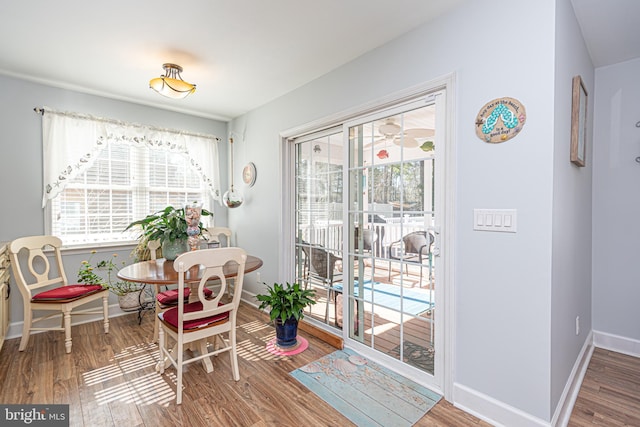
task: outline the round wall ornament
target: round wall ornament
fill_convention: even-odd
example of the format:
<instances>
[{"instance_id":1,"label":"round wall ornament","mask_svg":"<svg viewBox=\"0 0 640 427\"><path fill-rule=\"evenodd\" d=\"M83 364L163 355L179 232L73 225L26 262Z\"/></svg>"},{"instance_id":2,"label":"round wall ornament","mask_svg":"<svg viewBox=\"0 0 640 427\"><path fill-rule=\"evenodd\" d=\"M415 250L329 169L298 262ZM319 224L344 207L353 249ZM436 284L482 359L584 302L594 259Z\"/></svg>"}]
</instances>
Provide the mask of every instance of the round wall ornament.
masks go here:
<instances>
[{"instance_id":1,"label":"round wall ornament","mask_svg":"<svg viewBox=\"0 0 640 427\"><path fill-rule=\"evenodd\" d=\"M249 162L243 169L242 176L243 180L247 185L251 187L255 184L256 178L257 173L255 164L253 162Z\"/></svg>"},{"instance_id":2,"label":"round wall ornament","mask_svg":"<svg viewBox=\"0 0 640 427\"><path fill-rule=\"evenodd\" d=\"M488 143L499 143L504 142L516 136L522 129L526 120L526 113L524 105L514 98L505 97L494 99L486 104L481 108L475 121L476 131L476 135L482 140Z\"/></svg>"}]
</instances>

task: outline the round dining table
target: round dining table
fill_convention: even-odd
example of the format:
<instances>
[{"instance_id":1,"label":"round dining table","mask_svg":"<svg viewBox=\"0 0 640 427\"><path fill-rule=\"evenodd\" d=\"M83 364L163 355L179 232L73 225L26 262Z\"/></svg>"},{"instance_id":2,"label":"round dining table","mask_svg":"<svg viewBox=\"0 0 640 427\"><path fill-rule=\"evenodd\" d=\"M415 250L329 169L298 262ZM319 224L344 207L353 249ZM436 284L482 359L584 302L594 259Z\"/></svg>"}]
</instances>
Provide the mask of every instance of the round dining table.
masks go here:
<instances>
[{"instance_id":1,"label":"round dining table","mask_svg":"<svg viewBox=\"0 0 640 427\"><path fill-rule=\"evenodd\" d=\"M174 262L163 258L154 260L144 261L128 265L118 271L117 276L120 280L132 282L156 285L156 288L165 285L176 285L178 282L178 274L174 267ZM259 258L248 254L244 270L244 274L257 270L263 265L263 261ZM201 274L203 267L194 266L186 273L185 282L190 283L197 283L201 278ZM238 275L237 263L228 263L223 269L226 278L232 278Z\"/></svg>"}]
</instances>

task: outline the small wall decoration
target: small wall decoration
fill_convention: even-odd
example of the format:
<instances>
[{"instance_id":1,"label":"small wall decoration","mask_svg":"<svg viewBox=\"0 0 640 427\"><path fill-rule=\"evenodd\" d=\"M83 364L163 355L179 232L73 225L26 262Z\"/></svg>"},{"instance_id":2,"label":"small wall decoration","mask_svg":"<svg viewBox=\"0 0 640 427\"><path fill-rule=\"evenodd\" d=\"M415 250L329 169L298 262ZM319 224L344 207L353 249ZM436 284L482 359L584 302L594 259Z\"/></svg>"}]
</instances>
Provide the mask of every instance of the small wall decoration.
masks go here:
<instances>
[{"instance_id":1,"label":"small wall decoration","mask_svg":"<svg viewBox=\"0 0 640 427\"><path fill-rule=\"evenodd\" d=\"M255 184L256 178L257 173L255 164L253 162L249 162L243 169L242 175L244 183L251 187Z\"/></svg>"},{"instance_id":2,"label":"small wall decoration","mask_svg":"<svg viewBox=\"0 0 640 427\"><path fill-rule=\"evenodd\" d=\"M476 135L482 140L488 143L499 143L504 142L516 136L522 129L526 120L526 114L524 106L517 99L506 97L494 99L483 106L480 110L475 122L476 128Z\"/></svg>"},{"instance_id":3,"label":"small wall decoration","mask_svg":"<svg viewBox=\"0 0 640 427\"><path fill-rule=\"evenodd\" d=\"M588 95L580 75L573 77L572 92L571 132L570 161L580 167L585 167L585 161L586 145L587 101Z\"/></svg>"}]
</instances>

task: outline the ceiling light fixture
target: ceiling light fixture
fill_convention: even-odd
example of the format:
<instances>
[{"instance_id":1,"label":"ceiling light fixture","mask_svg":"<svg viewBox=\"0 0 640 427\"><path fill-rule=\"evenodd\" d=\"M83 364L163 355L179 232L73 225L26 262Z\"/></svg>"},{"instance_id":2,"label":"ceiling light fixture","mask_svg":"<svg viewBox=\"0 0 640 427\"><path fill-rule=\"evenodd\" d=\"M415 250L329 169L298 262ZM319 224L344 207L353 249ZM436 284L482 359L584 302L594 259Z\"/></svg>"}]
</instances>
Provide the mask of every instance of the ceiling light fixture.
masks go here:
<instances>
[{"instance_id":1,"label":"ceiling light fixture","mask_svg":"<svg viewBox=\"0 0 640 427\"><path fill-rule=\"evenodd\" d=\"M150 80L149 84L152 89L164 96L175 99L182 99L195 91L196 85L187 82L183 80L180 74L183 70L181 66L169 63L165 63L163 66L165 74Z\"/></svg>"}]
</instances>

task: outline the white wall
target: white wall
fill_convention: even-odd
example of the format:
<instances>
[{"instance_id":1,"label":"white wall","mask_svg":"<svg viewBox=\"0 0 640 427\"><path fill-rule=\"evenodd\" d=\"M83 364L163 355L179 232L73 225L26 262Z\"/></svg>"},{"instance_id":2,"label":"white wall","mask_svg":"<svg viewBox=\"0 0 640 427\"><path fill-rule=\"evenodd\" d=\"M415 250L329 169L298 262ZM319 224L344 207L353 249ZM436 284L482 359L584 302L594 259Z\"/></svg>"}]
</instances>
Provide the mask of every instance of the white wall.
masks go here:
<instances>
[{"instance_id":1,"label":"white wall","mask_svg":"<svg viewBox=\"0 0 640 427\"><path fill-rule=\"evenodd\" d=\"M574 366L590 334L591 325L591 205L593 158L591 127L593 120L593 97L594 69L569 0L558 0L556 6L556 46L555 111L553 125L555 138L553 168L552 287L550 332L551 336L551 409L556 409ZM572 104L572 78L580 74L589 94L586 167L577 167L570 162L571 112ZM580 317L580 333L576 335L576 316Z\"/></svg>"},{"instance_id":2,"label":"white wall","mask_svg":"<svg viewBox=\"0 0 640 427\"><path fill-rule=\"evenodd\" d=\"M593 261L593 330L615 336L630 343L629 348L635 348L635 355L640 356L640 271L638 267L640 256L640 193L637 188L640 181L640 164L634 160L640 155L640 58L618 64L597 69L595 75L595 116L597 120L594 125L593 210Z\"/></svg>"},{"instance_id":3,"label":"white wall","mask_svg":"<svg viewBox=\"0 0 640 427\"><path fill-rule=\"evenodd\" d=\"M91 95L84 94L0 75L0 178L0 198L1 202L0 217L0 241L9 241L19 237L44 233L44 212L41 207L43 186L42 181L42 149L41 116L33 111L34 107L48 106L56 110L81 112L98 116L168 128L181 129L219 136L222 140L220 147L222 189L227 186L225 157L227 152L224 142L226 135L226 123ZM23 315L22 299L14 282L11 294L11 323L22 321ZM65 269L69 280L75 279L80 262L88 256L88 250L83 253L65 256ZM227 225L227 210L218 205L214 207L217 225ZM128 260L129 249L118 251L120 259Z\"/></svg>"},{"instance_id":4,"label":"white wall","mask_svg":"<svg viewBox=\"0 0 640 427\"><path fill-rule=\"evenodd\" d=\"M548 420L550 416L551 221L553 164L554 67L555 1L525 2L490 0L481 2L469 1L453 13L426 25L232 122L230 129L245 136L238 139L236 168L250 160L257 164L258 178L254 188L244 190L246 201L242 208L229 212L229 220L247 250L263 258L262 279L268 283L287 279L278 277L278 266L282 261L280 236L281 162L280 132L349 109L452 72L456 72L455 136L457 140L456 215L456 346L454 373L455 382L470 393L484 396L539 419ZM525 105L528 118L522 133L508 142L493 145L482 142L475 136L474 121L479 109L489 100L505 96L515 97ZM518 210L518 233L473 232L472 227L473 208L514 208ZM257 283L244 283L247 291L256 292L262 289Z\"/></svg>"}]
</instances>

